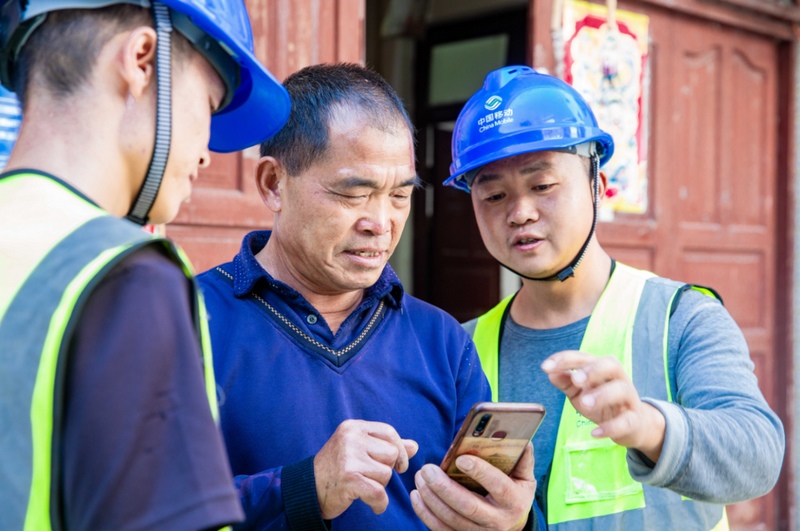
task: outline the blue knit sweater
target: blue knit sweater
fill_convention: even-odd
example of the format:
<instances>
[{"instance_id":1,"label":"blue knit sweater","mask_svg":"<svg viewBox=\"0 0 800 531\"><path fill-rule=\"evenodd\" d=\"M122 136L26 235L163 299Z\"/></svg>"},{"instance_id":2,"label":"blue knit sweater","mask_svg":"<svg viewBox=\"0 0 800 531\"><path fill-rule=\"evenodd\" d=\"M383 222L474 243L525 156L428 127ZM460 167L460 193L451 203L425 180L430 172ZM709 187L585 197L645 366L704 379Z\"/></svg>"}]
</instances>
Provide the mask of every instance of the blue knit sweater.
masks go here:
<instances>
[{"instance_id":1,"label":"blue knit sweater","mask_svg":"<svg viewBox=\"0 0 800 531\"><path fill-rule=\"evenodd\" d=\"M319 312L295 290L269 276L253 257L267 242L270 232L259 231L248 234L234 260L199 276L208 308L220 402L221 425L248 523L239 529L326 529L317 503L312 459L343 421L350 418L389 423L403 437L419 442L419 450L406 473L395 473L387 488L389 508L379 516L359 500L331 523L334 530L426 529L412 509L408 493L414 488L414 474L426 463L439 464L473 402L490 400L490 390L471 340L459 324L445 312L403 293L402 286L388 264L377 283L366 291L363 301L333 335ZM327 350L344 351L354 346L338 357ZM319 343L315 345L302 337L298 331Z\"/></svg>"}]
</instances>

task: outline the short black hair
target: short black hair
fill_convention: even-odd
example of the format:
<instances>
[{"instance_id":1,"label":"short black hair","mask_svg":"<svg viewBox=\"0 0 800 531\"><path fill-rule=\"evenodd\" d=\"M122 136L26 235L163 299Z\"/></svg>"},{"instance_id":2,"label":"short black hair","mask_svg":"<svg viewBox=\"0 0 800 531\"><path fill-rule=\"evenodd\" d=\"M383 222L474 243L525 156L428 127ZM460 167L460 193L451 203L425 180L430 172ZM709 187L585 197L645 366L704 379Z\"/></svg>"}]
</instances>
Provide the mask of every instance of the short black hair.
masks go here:
<instances>
[{"instance_id":1,"label":"short black hair","mask_svg":"<svg viewBox=\"0 0 800 531\"><path fill-rule=\"evenodd\" d=\"M89 79L100 51L117 33L141 26L153 26L153 19L150 10L134 5L122 3L101 8L56 10L48 13L44 23L33 32L21 50L14 72L15 93L24 107L28 94L28 88L31 83L38 83L54 96L61 98L68 96ZM185 59L191 52L192 46L179 32L172 32L172 47L173 59Z\"/></svg>"},{"instance_id":2,"label":"short black hair","mask_svg":"<svg viewBox=\"0 0 800 531\"><path fill-rule=\"evenodd\" d=\"M363 113L369 117L371 126L385 132L395 132L399 124L404 124L413 136L414 128L401 99L390 85L378 74L371 69L350 63L312 65L290 75L283 83L291 98L291 113L285 126L274 136L261 144L260 155L273 157L281 162L289 175L298 175L325 156L330 140L329 135L330 125L335 110L344 108Z\"/></svg>"}]
</instances>

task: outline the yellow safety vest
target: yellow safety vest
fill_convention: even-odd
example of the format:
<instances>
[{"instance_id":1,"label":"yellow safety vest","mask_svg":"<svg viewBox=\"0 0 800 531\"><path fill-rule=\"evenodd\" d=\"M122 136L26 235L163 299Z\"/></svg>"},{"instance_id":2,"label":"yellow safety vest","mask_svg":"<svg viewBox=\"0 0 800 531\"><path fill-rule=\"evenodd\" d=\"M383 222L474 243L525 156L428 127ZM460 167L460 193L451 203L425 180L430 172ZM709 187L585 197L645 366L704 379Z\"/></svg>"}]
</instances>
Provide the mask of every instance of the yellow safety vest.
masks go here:
<instances>
[{"instance_id":1,"label":"yellow safety vest","mask_svg":"<svg viewBox=\"0 0 800 531\"><path fill-rule=\"evenodd\" d=\"M158 246L180 265L187 277L194 283L191 266L182 251L167 240L149 235L133 224L112 216L57 179L38 173L12 173L0 179L0 345L0 423L4 435L0 435L0 467L4 489L0 501L0 529L34 531L60 529L59 458L66 360L71 335L88 295L111 268L133 252L145 246ZM217 418L216 391L205 308L199 291L195 289L195 325L202 347L206 389L213 417Z\"/></svg>"},{"instance_id":2,"label":"yellow safety vest","mask_svg":"<svg viewBox=\"0 0 800 531\"><path fill-rule=\"evenodd\" d=\"M619 529L680 529L691 523L703 523L703 529L720 531L729 529L724 506L693 501L667 490L643 485L630 476L626 459L627 449L608 439L595 439L590 433L597 425L584 417L566 400L562 411L547 489L546 506L548 524L550 530ZM671 401L673 396L667 364L669 319L676 295L691 287L714 298L716 293L707 288L682 284L618 263L588 322L580 350L599 356L611 355L618 359L642 396ZM498 399L499 345L504 320L512 295L478 319L473 338L485 372L492 388L493 400ZM633 351L639 353L634 361Z\"/></svg>"}]
</instances>

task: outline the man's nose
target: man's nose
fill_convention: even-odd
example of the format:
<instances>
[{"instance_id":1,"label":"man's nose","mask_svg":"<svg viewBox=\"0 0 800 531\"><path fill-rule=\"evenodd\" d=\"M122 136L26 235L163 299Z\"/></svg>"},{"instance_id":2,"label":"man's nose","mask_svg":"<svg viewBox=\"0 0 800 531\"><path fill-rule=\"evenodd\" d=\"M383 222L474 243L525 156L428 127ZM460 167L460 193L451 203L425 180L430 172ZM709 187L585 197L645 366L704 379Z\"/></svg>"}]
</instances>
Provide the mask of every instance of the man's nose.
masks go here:
<instances>
[{"instance_id":1,"label":"man's nose","mask_svg":"<svg viewBox=\"0 0 800 531\"><path fill-rule=\"evenodd\" d=\"M375 200L370 202L368 210L360 220L358 226L359 230L371 233L377 235L383 235L391 230L391 208L386 201L379 200Z\"/></svg>"},{"instance_id":2,"label":"man's nose","mask_svg":"<svg viewBox=\"0 0 800 531\"><path fill-rule=\"evenodd\" d=\"M519 226L524 225L530 222L534 222L538 221L540 215L538 206L536 200L533 198L524 196L512 201L508 216L508 221L509 225Z\"/></svg>"}]
</instances>

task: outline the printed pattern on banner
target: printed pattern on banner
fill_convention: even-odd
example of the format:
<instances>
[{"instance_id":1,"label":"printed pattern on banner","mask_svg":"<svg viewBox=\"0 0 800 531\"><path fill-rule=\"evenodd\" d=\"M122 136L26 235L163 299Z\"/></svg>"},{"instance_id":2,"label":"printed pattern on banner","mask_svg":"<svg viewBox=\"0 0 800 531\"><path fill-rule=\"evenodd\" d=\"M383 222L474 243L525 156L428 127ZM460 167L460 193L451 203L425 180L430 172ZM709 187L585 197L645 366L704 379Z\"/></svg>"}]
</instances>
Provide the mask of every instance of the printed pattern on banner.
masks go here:
<instances>
[{"instance_id":1,"label":"printed pattern on banner","mask_svg":"<svg viewBox=\"0 0 800 531\"><path fill-rule=\"evenodd\" d=\"M648 182L647 169L648 149L649 63L648 43L649 17L616 9L616 28L608 27L606 7L579 0L566 0L563 11L564 79L578 90L594 111L600 126L614 138L615 150L613 157L603 168L609 178L609 191L605 203L615 211L639 214L646 213L648 206Z\"/></svg>"}]
</instances>

